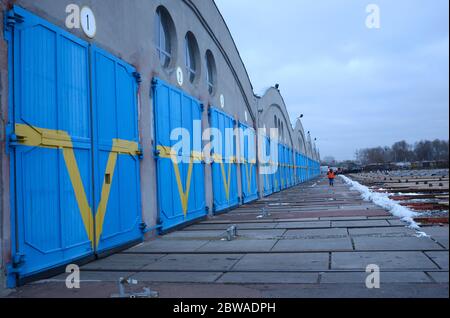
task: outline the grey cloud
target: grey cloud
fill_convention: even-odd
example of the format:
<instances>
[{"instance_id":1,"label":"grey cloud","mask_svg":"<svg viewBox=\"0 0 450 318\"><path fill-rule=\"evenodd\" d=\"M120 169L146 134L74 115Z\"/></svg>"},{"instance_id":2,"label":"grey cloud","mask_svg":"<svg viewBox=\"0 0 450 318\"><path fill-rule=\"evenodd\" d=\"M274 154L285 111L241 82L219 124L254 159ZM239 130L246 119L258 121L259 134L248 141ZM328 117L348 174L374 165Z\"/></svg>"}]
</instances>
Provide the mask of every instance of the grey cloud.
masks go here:
<instances>
[{"instance_id":1,"label":"grey cloud","mask_svg":"<svg viewBox=\"0 0 450 318\"><path fill-rule=\"evenodd\" d=\"M369 146L388 145L398 140L405 139L411 142L425 138L439 138L448 139L448 76L448 58L449 46L448 23L448 0L425 1L417 0L375 1L347 0L339 1L325 0L319 1L277 0L215 0L229 26L248 71L256 92L262 91L267 86L279 83L292 118L301 113L305 114L304 127L317 137L322 156L333 155L339 159L352 159L356 149ZM377 3L381 10L381 30L368 30L365 25L366 14L365 9L368 3Z\"/></svg>"}]
</instances>

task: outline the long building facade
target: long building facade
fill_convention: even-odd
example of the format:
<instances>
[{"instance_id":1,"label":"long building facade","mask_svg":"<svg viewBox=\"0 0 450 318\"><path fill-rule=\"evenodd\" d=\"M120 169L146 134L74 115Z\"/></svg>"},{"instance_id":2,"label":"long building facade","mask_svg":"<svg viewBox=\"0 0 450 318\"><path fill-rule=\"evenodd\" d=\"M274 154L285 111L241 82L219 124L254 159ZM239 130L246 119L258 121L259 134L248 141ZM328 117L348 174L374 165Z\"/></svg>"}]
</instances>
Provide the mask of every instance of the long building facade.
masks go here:
<instances>
[{"instance_id":1,"label":"long building facade","mask_svg":"<svg viewBox=\"0 0 450 318\"><path fill-rule=\"evenodd\" d=\"M12 287L44 275L59 271L67 264L88 261L134 244L152 236L162 234L214 214L227 212L236 207L310 180L320 173L320 157L314 141L298 119L293 127L279 88L271 87L262 97L255 94L244 65L228 28L213 0L8 0L1 0L0 48L0 207L0 251L2 284ZM177 148L181 137L183 147Z\"/></svg>"}]
</instances>

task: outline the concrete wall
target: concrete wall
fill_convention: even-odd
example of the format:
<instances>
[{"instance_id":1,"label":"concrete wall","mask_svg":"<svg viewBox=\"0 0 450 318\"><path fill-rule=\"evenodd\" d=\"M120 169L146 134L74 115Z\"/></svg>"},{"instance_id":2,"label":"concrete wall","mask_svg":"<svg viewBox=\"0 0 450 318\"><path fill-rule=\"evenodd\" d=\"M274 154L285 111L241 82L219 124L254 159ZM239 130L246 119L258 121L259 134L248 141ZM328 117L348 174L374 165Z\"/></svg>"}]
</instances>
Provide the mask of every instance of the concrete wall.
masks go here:
<instances>
[{"instance_id":1,"label":"concrete wall","mask_svg":"<svg viewBox=\"0 0 450 318\"><path fill-rule=\"evenodd\" d=\"M153 113L151 90L151 81L153 77L158 77L177 87L176 70L179 66L184 72L185 81L181 89L200 100L206 106L214 106L220 108L220 96L223 95L225 100L224 111L230 114L236 119L253 127L273 128L273 116L283 119L286 137L286 144L297 149L302 149L298 142L297 132L292 128L285 104L278 90L271 87L261 99L254 95L251 83L234 41L224 21L213 0L38 0L0 0L2 11L15 4L20 6L85 40L91 42L117 56L136 67L142 78L139 94L139 122L141 142L144 150L144 158L141 163L141 183L143 219L150 227L157 223L156 169L152 151L154 142ZM8 117L8 75L7 46L2 37L0 41L0 167L0 185L1 255L7 258L10 253L9 230L10 226L9 193L9 160L5 152L5 127ZM176 43L173 63L166 69L161 67L155 45L154 27L156 8L161 5L166 8L175 24ZM88 39L80 29L67 30L65 24L67 15L65 9L68 4L77 4L81 7L89 6L96 16L97 32L94 39ZM190 83L185 72L184 49L184 37L189 30L196 38L199 47L200 65L200 75L194 83ZM205 54L207 50L211 51L216 62L217 76L216 89L214 95L209 94L206 79ZM213 203L211 169L207 164L205 171L206 204L211 208ZM209 127L207 112L203 116L203 128ZM238 190L241 197L239 168L238 170ZM0 32L3 36L3 24L0 24Z\"/></svg>"}]
</instances>

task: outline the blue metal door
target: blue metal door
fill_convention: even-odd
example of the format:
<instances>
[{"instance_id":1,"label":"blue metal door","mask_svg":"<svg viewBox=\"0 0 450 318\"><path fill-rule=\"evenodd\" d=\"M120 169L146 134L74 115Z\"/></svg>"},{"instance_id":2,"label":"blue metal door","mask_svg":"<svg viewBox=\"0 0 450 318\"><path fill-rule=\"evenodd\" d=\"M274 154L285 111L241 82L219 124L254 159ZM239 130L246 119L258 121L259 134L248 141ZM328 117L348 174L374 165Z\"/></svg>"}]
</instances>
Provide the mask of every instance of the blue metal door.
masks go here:
<instances>
[{"instance_id":1,"label":"blue metal door","mask_svg":"<svg viewBox=\"0 0 450 318\"><path fill-rule=\"evenodd\" d=\"M309 181L311 178L311 162L309 158L307 156L306 160L307 172L307 180Z\"/></svg>"},{"instance_id":2,"label":"blue metal door","mask_svg":"<svg viewBox=\"0 0 450 318\"><path fill-rule=\"evenodd\" d=\"M258 199L257 179L256 158L256 147L255 130L252 128L242 123L239 123L240 139L240 161L241 183L243 199L243 203L248 203L257 199Z\"/></svg>"},{"instance_id":3,"label":"blue metal door","mask_svg":"<svg viewBox=\"0 0 450 318\"><path fill-rule=\"evenodd\" d=\"M271 152L271 142L269 138L265 136L263 136L263 141L265 145L264 149L265 153L264 155L265 159L269 159L269 162L265 163L266 164L261 164L263 170L264 186L264 196L267 196L273 193L274 189L273 180L274 180L273 165L273 160Z\"/></svg>"},{"instance_id":4,"label":"blue metal door","mask_svg":"<svg viewBox=\"0 0 450 318\"><path fill-rule=\"evenodd\" d=\"M286 149L284 145L283 144L279 144L279 161L280 169L279 167L280 173L280 190L282 190L286 189L287 185L286 170Z\"/></svg>"},{"instance_id":5,"label":"blue metal door","mask_svg":"<svg viewBox=\"0 0 450 318\"><path fill-rule=\"evenodd\" d=\"M301 157L300 153L296 152L296 183L297 185L301 183Z\"/></svg>"},{"instance_id":6,"label":"blue metal door","mask_svg":"<svg viewBox=\"0 0 450 318\"><path fill-rule=\"evenodd\" d=\"M98 253L130 242L142 239L142 233L140 226L142 220L141 213L139 159L139 147L136 70L125 62L92 45L91 50L92 98L94 137L94 146L95 228L96 240L95 244Z\"/></svg>"},{"instance_id":7,"label":"blue metal door","mask_svg":"<svg viewBox=\"0 0 450 318\"><path fill-rule=\"evenodd\" d=\"M13 157L14 165L15 199L16 209L12 226L16 240L12 266L20 278L63 264L71 260L87 256L95 251L92 243L94 226L90 207L93 201L93 190L90 186L92 178L92 152L90 114L89 48L87 43L78 39L20 8L16 7L9 14L18 17L13 33L14 62L12 68L14 76L13 99L14 97L13 126L14 133L10 139L14 148Z\"/></svg>"},{"instance_id":8,"label":"blue metal door","mask_svg":"<svg viewBox=\"0 0 450 318\"><path fill-rule=\"evenodd\" d=\"M155 128L155 157L157 165L158 211L162 232L190 221L206 216L204 180L204 170L201 152L202 142L201 130L202 106L199 101L159 79L153 79L153 93ZM177 140L171 139L172 132L176 134Z\"/></svg>"},{"instance_id":9,"label":"blue metal door","mask_svg":"<svg viewBox=\"0 0 450 318\"><path fill-rule=\"evenodd\" d=\"M293 154L292 150L288 147L287 148L288 161L287 159L288 167L288 187L292 187L294 184L294 180L293 161Z\"/></svg>"},{"instance_id":10,"label":"blue metal door","mask_svg":"<svg viewBox=\"0 0 450 318\"><path fill-rule=\"evenodd\" d=\"M231 116L215 108L211 108L209 112L210 121L210 125L213 130L211 143L213 147L212 152L213 159L212 168L213 193L214 201L213 212L216 213L238 205L239 201L237 186L237 175L236 140L234 133L235 121Z\"/></svg>"},{"instance_id":11,"label":"blue metal door","mask_svg":"<svg viewBox=\"0 0 450 318\"><path fill-rule=\"evenodd\" d=\"M13 133L10 137L10 145L13 150L11 159L13 170L12 179L15 208L12 216L13 260L8 269L8 275L18 274L19 279L92 255L97 251L123 244L141 237L139 229L140 213L138 164L136 160L137 147L136 88L134 78L121 75L119 71L111 78L117 81L114 90L100 84L108 78L107 74L91 78L96 72L96 67L91 69L89 44L19 7L15 7L7 14L17 22L13 27L13 62L10 66L14 75L13 92L14 106L11 119ZM104 106L97 103L92 107L90 94L98 96L113 96L114 105L103 99ZM110 159L107 169L101 163L100 152L102 142L109 144L104 151ZM106 117L117 111L120 106L127 115L119 114L120 124L109 121ZM133 158L133 169L128 169L128 157ZM106 186L97 181L100 175L105 177ZM108 129L116 132L106 136L101 129ZM101 122L101 126L91 120L92 116ZM102 220L94 211L102 210ZM109 138L108 142L99 140L101 136ZM128 130L120 128L129 125L134 129ZM105 108L97 111L96 106Z\"/></svg>"},{"instance_id":12,"label":"blue metal door","mask_svg":"<svg viewBox=\"0 0 450 318\"><path fill-rule=\"evenodd\" d=\"M275 147L278 149L276 153L271 154L271 155L273 159L273 165L275 170L276 170L273 176L273 177L274 192L278 192L281 191L281 187L282 163L281 161L282 157L282 146L280 143L276 143L273 147ZM275 141L271 140L271 144Z\"/></svg>"},{"instance_id":13,"label":"blue metal door","mask_svg":"<svg viewBox=\"0 0 450 318\"><path fill-rule=\"evenodd\" d=\"M301 163L302 169L301 167L302 175L302 182L303 184L306 180L307 182L306 170L307 172L306 161L305 157L302 153L301 158Z\"/></svg>"}]
</instances>

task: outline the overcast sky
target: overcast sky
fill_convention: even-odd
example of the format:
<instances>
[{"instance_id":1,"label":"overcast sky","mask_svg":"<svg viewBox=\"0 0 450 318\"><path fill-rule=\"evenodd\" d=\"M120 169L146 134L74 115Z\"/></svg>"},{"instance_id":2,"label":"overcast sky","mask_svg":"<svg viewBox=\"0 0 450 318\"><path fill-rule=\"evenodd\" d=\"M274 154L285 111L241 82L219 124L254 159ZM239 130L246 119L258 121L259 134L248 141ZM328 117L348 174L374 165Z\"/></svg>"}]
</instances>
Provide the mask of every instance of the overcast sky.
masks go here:
<instances>
[{"instance_id":1,"label":"overcast sky","mask_svg":"<svg viewBox=\"0 0 450 318\"><path fill-rule=\"evenodd\" d=\"M270 86L278 82L292 120L302 113L305 130L310 130L313 137L317 137L321 156L333 155L338 160L353 159L356 148L389 145L403 139L411 143L423 139L448 139L449 121L449 95L448 91L449 67L448 0L389 0L383 1L337 0L215 0L229 27L245 64L256 93L260 93ZM380 7L380 29L370 29L366 27L366 6L373 3Z\"/></svg>"}]
</instances>

